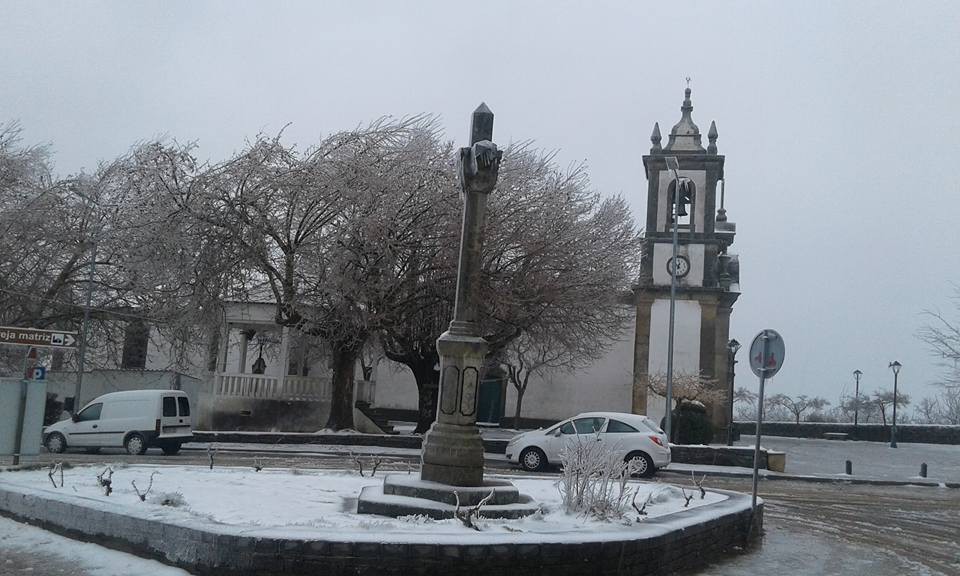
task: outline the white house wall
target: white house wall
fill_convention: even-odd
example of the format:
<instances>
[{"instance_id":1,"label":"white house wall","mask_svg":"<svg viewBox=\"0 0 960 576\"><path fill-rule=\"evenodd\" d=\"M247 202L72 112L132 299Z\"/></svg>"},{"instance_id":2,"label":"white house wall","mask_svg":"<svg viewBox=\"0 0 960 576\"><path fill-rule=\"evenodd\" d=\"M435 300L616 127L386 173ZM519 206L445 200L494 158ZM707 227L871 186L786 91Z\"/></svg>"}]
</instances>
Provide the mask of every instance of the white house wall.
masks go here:
<instances>
[{"instance_id":1,"label":"white house wall","mask_svg":"<svg viewBox=\"0 0 960 576\"><path fill-rule=\"evenodd\" d=\"M631 407L633 356L635 321L631 319L624 330L603 357L583 369L570 372L557 372L540 377L532 376L524 397L522 416L526 418L543 419L561 419L579 412L594 410L604 410L629 412ZM388 408L417 409L417 388L411 371L405 367L385 360L378 367L376 401L377 406ZM504 416L510 418L514 414L516 399L516 389L508 383Z\"/></svg>"},{"instance_id":2,"label":"white house wall","mask_svg":"<svg viewBox=\"0 0 960 576\"><path fill-rule=\"evenodd\" d=\"M678 299L676 303L674 341L674 374L698 374L700 369L700 351L701 309L699 301ZM651 306L649 355L648 360L648 374L666 373L667 369L669 330L669 299L656 299ZM665 403L661 398L650 392L647 405L647 415L659 421L665 414Z\"/></svg>"},{"instance_id":3,"label":"white house wall","mask_svg":"<svg viewBox=\"0 0 960 576\"><path fill-rule=\"evenodd\" d=\"M562 419L584 411L607 411L630 412L632 393L635 321L631 319L629 326L610 347L606 354L586 368L572 372L555 372L539 378L532 377L523 400L522 416L527 418L546 419ZM516 399L516 388L508 384L504 417L513 417Z\"/></svg>"}]
</instances>

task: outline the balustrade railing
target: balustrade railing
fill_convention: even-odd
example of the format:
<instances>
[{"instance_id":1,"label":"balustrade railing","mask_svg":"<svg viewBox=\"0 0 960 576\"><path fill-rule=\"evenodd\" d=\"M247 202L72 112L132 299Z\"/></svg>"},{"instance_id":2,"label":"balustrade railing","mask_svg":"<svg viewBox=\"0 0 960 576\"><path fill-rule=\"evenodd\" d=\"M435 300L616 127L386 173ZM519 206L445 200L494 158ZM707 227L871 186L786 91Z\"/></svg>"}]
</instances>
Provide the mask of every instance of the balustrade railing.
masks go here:
<instances>
[{"instance_id":1,"label":"balustrade railing","mask_svg":"<svg viewBox=\"0 0 960 576\"><path fill-rule=\"evenodd\" d=\"M243 374L219 373L215 375L214 394L220 396L298 401L329 401L331 398L330 381L329 377L316 377L294 376L279 377L254 374Z\"/></svg>"}]
</instances>

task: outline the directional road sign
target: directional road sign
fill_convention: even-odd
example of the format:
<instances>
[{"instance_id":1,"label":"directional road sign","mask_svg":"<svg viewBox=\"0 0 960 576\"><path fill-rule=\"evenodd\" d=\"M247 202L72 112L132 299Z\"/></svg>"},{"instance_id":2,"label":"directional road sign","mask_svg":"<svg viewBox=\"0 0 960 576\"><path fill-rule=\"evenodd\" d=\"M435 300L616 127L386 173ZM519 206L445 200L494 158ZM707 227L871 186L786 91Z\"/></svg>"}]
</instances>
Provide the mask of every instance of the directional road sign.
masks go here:
<instances>
[{"instance_id":1,"label":"directional road sign","mask_svg":"<svg viewBox=\"0 0 960 576\"><path fill-rule=\"evenodd\" d=\"M0 327L0 344L9 344L48 347L64 349L75 349L78 344L77 332L68 332L16 327Z\"/></svg>"}]
</instances>

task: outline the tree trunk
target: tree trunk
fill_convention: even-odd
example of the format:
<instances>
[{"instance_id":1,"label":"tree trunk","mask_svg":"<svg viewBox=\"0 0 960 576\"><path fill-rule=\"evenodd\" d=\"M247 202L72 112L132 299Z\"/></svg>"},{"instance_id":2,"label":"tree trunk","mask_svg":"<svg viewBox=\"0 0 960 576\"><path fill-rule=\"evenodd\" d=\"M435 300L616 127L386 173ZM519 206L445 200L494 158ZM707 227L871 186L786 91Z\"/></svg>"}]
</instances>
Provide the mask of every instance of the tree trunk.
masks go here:
<instances>
[{"instance_id":1,"label":"tree trunk","mask_svg":"<svg viewBox=\"0 0 960 576\"><path fill-rule=\"evenodd\" d=\"M353 408L354 380L356 362L362 349L362 342L358 344L334 345L332 351L333 374L332 379L332 397L330 413L326 427L333 430L354 429Z\"/></svg>"},{"instance_id":2,"label":"tree trunk","mask_svg":"<svg viewBox=\"0 0 960 576\"><path fill-rule=\"evenodd\" d=\"M522 406L523 397L525 389L517 388L517 395L515 411L515 415L514 419L513 424L514 429L520 429L520 422Z\"/></svg>"},{"instance_id":3,"label":"tree trunk","mask_svg":"<svg viewBox=\"0 0 960 576\"><path fill-rule=\"evenodd\" d=\"M416 380L418 391L418 417L417 426L414 432L420 434L426 433L432 424L436 420L439 391L439 371L434 369L440 358L421 358L418 362L407 364L413 372Z\"/></svg>"}]
</instances>

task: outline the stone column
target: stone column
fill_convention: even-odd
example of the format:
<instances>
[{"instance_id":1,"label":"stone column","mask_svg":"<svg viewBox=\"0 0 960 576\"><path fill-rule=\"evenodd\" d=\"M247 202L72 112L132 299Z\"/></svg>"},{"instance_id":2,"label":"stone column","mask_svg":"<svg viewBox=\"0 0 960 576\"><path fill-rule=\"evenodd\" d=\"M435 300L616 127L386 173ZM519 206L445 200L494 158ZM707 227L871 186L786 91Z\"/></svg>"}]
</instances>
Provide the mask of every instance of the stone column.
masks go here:
<instances>
[{"instance_id":1,"label":"stone column","mask_svg":"<svg viewBox=\"0 0 960 576\"><path fill-rule=\"evenodd\" d=\"M240 332L241 337L240 344L238 368L238 373L242 374L246 372L246 364L249 341L249 331L243 328Z\"/></svg>"},{"instance_id":2,"label":"stone column","mask_svg":"<svg viewBox=\"0 0 960 576\"><path fill-rule=\"evenodd\" d=\"M220 357L217 362L218 370L222 373L227 372L227 358L229 350L230 326L230 322L225 322L221 330L220 353Z\"/></svg>"},{"instance_id":3,"label":"stone column","mask_svg":"<svg viewBox=\"0 0 960 576\"><path fill-rule=\"evenodd\" d=\"M714 376L723 394L723 400L716 403L711 414L711 419L716 434L715 441L727 442L730 429L730 420L731 404L733 400L730 388L730 368L729 335L729 326L732 309L721 302L717 310L717 323L715 347L715 371Z\"/></svg>"},{"instance_id":4,"label":"stone column","mask_svg":"<svg viewBox=\"0 0 960 576\"><path fill-rule=\"evenodd\" d=\"M436 342L440 358L440 386L437 419L425 436L423 445L421 479L456 486L481 486L483 482L483 444L476 425L477 401L481 367L489 346L481 336L478 324L478 289L487 196L495 187L502 154L492 142L493 113L482 103L473 114L471 129L471 147L460 149L460 175L464 198L464 207L454 317L448 329Z\"/></svg>"},{"instance_id":5,"label":"stone column","mask_svg":"<svg viewBox=\"0 0 960 576\"><path fill-rule=\"evenodd\" d=\"M647 414L648 400L648 379L651 324L651 310L654 299L652 294L646 293L639 293L636 302L636 324L634 354L632 400L631 412L635 414Z\"/></svg>"}]
</instances>

